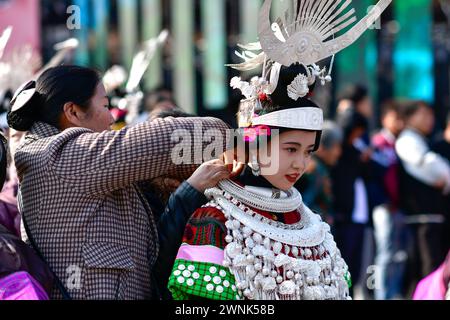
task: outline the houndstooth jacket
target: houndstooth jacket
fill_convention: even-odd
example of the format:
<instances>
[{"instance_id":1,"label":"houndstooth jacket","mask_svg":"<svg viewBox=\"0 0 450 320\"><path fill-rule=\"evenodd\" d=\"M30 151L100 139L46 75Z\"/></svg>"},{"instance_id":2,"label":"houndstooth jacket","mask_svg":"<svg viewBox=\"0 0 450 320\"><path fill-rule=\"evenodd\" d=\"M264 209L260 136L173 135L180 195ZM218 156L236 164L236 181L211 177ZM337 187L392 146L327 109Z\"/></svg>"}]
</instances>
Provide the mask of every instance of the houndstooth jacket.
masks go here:
<instances>
[{"instance_id":1,"label":"houndstooth jacket","mask_svg":"<svg viewBox=\"0 0 450 320\"><path fill-rule=\"evenodd\" d=\"M212 118L167 118L145 123L118 131L95 133L85 128L72 128L61 132L52 126L39 122L34 125L15 154L15 162L20 182L19 207L26 220L35 242L51 267L74 299L151 299L151 270L158 253L158 241L155 223L149 206L136 183L164 175L181 179L187 178L196 169L195 165L174 165L171 156L174 145L181 146L170 136L176 129L185 129L185 133L192 133L191 139L183 139L182 146L186 146L196 139L201 143L192 148L192 154L205 147L201 136L206 130L214 128L225 137L226 125L220 120ZM54 288L52 299L59 299L63 296Z\"/></svg>"}]
</instances>

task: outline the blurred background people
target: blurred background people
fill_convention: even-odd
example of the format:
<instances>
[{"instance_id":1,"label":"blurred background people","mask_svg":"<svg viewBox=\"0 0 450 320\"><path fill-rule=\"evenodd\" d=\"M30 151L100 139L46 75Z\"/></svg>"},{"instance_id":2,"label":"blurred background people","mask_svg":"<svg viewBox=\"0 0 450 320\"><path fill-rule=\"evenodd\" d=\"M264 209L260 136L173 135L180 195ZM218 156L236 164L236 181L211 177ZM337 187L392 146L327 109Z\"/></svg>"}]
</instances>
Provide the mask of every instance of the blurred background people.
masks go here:
<instances>
[{"instance_id":1,"label":"blurred background people","mask_svg":"<svg viewBox=\"0 0 450 320\"><path fill-rule=\"evenodd\" d=\"M382 108L381 117L382 129L372 137L372 146L381 153L386 161L384 166L385 170L384 174L373 177L377 179L376 190L377 204L373 211L374 236L376 247L375 263L377 267L379 281L374 293L377 300L396 299L402 297L403 291L403 280L406 258L406 239L403 216L399 209L399 182L398 169L399 171L398 159L395 150L395 143L398 136L404 128L404 123L401 116L398 104L394 99L385 103Z\"/></svg>"},{"instance_id":2,"label":"blurred background people","mask_svg":"<svg viewBox=\"0 0 450 320\"><path fill-rule=\"evenodd\" d=\"M431 147L432 150L440 155L449 161L450 161L450 112L446 120L446 126L442 134L437 136ZM450 212L450 195L445 196L445 211L447 215L445 224L444 225L444 242L443 244L444 248L450 248L450 220L449 216Z\"/></svg>"},{"instance_id":3,"label":"blurred background people","mask_svg":"<svg viewBox=\"0 0 450 320\"><path fill-rule=\"evenodd\" d=\"M405 221L409 226L411 233L408 251L408 265L406 277L407 285L407 294L409 298L418 281L435 270L443 260L445 255L444 241L444 225L446 218L445 196L450 192L450 166L448 161L430 149L428 137L433 131L435 120L433 111L428 104L422 101L407 101L401 103L402 114L406 127L402 132L396 142L395 148L400 160L400 209L406 214Z\"/></svg>"},{"instance_id":4,"label":"blurred background people","mask_svg":"<svg viewBox=\"0 0 450 320\"><path fill-rule=\"evenodd\" d=\"M336 165L331 171L331 175L333 183L332 187L334 199L334 221L336 241L341 251L343 258L347 261L354 285L359 282L363 255L363 250L365 235L365 229L369 223L370 215L369 201L366 183L368 179L369 175L366 159L369 156L361 153L354 145L355 140L359 139L366 133L368 124L366 118L352 108L350 108L339 114L337 122L341 127L344 134L342 150L342 155Z\"/></svg>"},{"instance_id":5,"label":"blurred background people","mask_svg":"<svg viewBox=\"0 0 450 320\"><path fill-rule=\"evenodd\" d=\"M295 186L301 193L304 201L310 209L322 215L323 220L332 226L334 221L334 201L332 187L332 180L330 175L330 171L337 163L342 153L342 145L344 137L342 129L334 122L329 120L324 122L320 147L315 153L311 162L304 176Z\"/></svg>"},{"instance_id":6,"label":"blurred background people","mask_svg":"<svg viewBox=\"0 0 450 320\"><path fill-rule=\"evenodd\" d=\"M337 108L337 112L340 113L344 112L349 109L352 108L357 112L363 116L368 120L371 120L374 114L373 109L373 103L368 90L365 86L358 84L351 84L346 87L340 94L339 98L339 102Z\"/></svg>"}]
</instances>

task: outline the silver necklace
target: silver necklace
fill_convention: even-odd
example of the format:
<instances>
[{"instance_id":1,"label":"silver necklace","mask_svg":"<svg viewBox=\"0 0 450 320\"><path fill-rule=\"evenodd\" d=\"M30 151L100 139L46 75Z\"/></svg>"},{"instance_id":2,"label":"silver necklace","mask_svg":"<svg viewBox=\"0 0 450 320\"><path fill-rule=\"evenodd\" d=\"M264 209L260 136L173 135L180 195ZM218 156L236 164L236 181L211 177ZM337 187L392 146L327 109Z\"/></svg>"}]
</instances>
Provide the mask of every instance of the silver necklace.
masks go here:
<instances>
[{"instance_id":1,"label":"silver necklace","mask_svg":"<svg viewBox=\"0 0 450 320\"><path fill-rule=\"evenodd\" d=\"M234 197L237 197L239 201L251 207L268 212L281 213L296 211L302 204L302 198L300 193L294 188L291 188L288 192L288 197L283 199L277 199L266 197L245 189L237 184L230 180L222 180L218 185L220 189Z\"/></svg>"}]
</instances>

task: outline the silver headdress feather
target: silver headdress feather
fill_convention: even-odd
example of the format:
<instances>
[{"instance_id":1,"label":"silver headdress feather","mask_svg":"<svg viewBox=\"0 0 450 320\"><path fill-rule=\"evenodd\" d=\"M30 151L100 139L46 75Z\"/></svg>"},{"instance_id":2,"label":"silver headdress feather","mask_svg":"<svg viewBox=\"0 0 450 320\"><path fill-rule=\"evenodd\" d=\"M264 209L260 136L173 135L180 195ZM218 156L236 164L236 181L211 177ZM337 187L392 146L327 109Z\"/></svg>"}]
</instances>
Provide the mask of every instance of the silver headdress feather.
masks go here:
<instances>
[{"instance_id":1,"label":"silver headdress feather","mask_svg":"<svg viewBox=\"0 0 450 320\"><path fill-rule=\"evenodd\" d=\"M32 47L24 45L26 46L17 47L13 48L11 52L8 56L3 58L0 62L0 92L5 92L9 90L15 92L20 86L22 84L33 78L34 73L41 65L41 59L39 55L35 53Z\"/></svg>"},{"instance_id":2,"label":"silver headdress feather","mask_svg":"<svg viewBox=\"0 0 450 320\"><path fill-rule=\"evenodd\" d=\"M294 12L286 11L285 16L272 25L270 23L270 11L272 4L272 0L266 0L260 12L258 30L261 46L266 55L272 60L287 66L297 63L311 65L334 55L352 44L377 20L393 0L380 0L365 17L344 34L338 37L333 38L337 33L356 22L354 7L345 12L353 0L330 0L302 0L294 1ZM284 41L275 35L274 31L283 34Z\"/></svg>"},{"instance_id":3,"label":"silver headdress feather","mask_svg":"<svg viewBox=\"0 0 450 320\"><path fill-rule=\"evenodd\" d=\"M228 65L240 71L248 71L263 65L263 76L271 74L270 88L276 88L279 70L282 64L288 67L295 63L303 64L308 72L307 76L309 85L314 83L318 77L323 85L331 80L331 73L335 54L349 46L357 40L381 15L384 10L388 7L392 0L380 0L365 17L344 34L335 38L336 34L356 22L355 9L350 7L352 0L293 0L293 11L287 10L283 17L278 18L275 23L270 24L270 13L272 5L272 0L266 0L260 12L258 30L260 42L247 45L239 45L243 52L236 52L237 56L243 59L243 63ZM299 78L296 83L291 85L291 95L297 97L305 97L304 85L299 85ZM317 62L333 56L329 69L317 67ZM293 93L292 88L299 88L299 93Z\"/></svg>"},{"instance_id":4,"label":"silver headdress feather","mask_svg":"<svg viewBox=\"0 0 450 320\"><path fill-rule=\"evenodd\" d=\"M145 95L139 90L139 86L142 79L158 49L164 45L168 39L169 35L169 31L164 29L159 35L158 37L147 40L149 41L144 42L141 49L134 57L126 86L127 97L123 101L122 106L129 111L126 118L126 123L133 123L137 118L139 114L139 105Z\"/></svg>"},{"instance_id":5,"label":"silver headdress feather","mask_svg":"<svg viewBox=\"0 0 450 320\"><path fill-rule=\"evenodd\" d=\"M8 56L3 58L0 62L0 93L10 90L15 93L24 83L27 83L31 80L35 80L44 72L48 69L60 65L78 46L78 40L74 39L69 39L69 40L56 44L54 48L58 51L47 64L42 67L42 61L40 55L36 53L30 45L24 45L13 48L11 52ZM11 34L12 28L8 28L0 38L0 54L6 45Z\"/></svg>"},{"instance_id":6,"label":"silver headdress feather","mask_svg":"<svg viewBox=\"0 0 450 320\"><path fill-rule=\"evenodd\" d=\"M33 79L36 80L40 77L39 76L49 69L60 65L67 58L77 49L79 45L79 41L75 38L71 38L62 42L61 42L54 45L54 48L56 51L55 55L51 58L49 62L44 66L34 75Z\"/></svg>"},{"instance_id":7,"label":"silver headdress feather","mask_svg":"<svg viewBox=\"0 0 450 320\"><path fill-rule=\"evenodd\" d=\"M235 51L236 56L245 61L239 64L229 64L225 66L227 66L235 69L241 71L249 71L255 69L263 64L267 58L266 54L263 52L256 54L255 51L262 51L261 45L258 41L254 43L251 43L246 45L238 44L239 48L243 49L243 52Z\"/></svg>"},{"instance_id":8,"label":"silver headdress feather","mask_svg":"<svg viewBox=\"0 0 450 320\"><path fill-rule=\"evenodd\" d=\"M304 66L306 74L299 74L287 88L288 96L294 100L304 97L309 93L309 87L319 79L322 85L333 80L331 76L335 54L354 43L368 28L372 26L393 0L380 0L363 19L354 25L357 20L355 16L355 9L350 7L352 0L293 0L293 6L288 10L271 25L270 14L273 0L265 0L259 14L258 33L260 42L238 46L244 51L236 52L237 56L244 60L241 64L228 65L233 68L242 71L248 71L263 66L263 73L261 78L253 83L243 82L238 78L233 79L231 85L236 88L241 88L248 101L253 100L257 103L243 103L243 107L254 109L241 114L252 114L258 104L258 94L272 94L277 87L281 68L284 64L287 68L296 63ZM317 63L331 57L329 69L319 67ZM342 35L336 36L339 33L348 27L352 27ZM251 117L246 117L245 123L252 123ZM249 98L249 92L253 94Z\"/></svg>"},{"instance_id":9,"label":"silver headdress feather","mask_svg":"<svg viewBox=\"0 0 450 320\"><path fill-rule=\"evenodd\" d=\"M10 26L6 28L0 37L0 59L3 57L4 51L9 40L12 32L12 27Z\"/></svg>"},{"instance_id":10,"label":"silver headdress feather","mask_svg":"<svg viewBox=\"0 0 450 320\"><path fill-rule=\"evenodd\" d=\"M168 30L163 30L158 37L150 39L143 44L142 48L135 56L133 60L132 65L130 72L128 81L126 86L126 90L129 94L135 92L138 88L141 80L149 66L149 65L157 50L161 46L167 41L169 34Z\"/></svg>"}]
</instances>

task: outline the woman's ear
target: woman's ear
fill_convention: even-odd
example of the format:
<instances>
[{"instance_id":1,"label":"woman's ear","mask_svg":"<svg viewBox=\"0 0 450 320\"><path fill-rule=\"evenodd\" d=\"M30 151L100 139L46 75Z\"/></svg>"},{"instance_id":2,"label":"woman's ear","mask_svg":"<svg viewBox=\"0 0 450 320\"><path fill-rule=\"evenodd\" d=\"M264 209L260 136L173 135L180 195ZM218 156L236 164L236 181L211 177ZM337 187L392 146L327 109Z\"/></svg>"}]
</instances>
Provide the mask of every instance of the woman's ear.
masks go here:
<instances>
[{"instance_id":1,"label":"woman's ear","mask_svg":"<svg viewBox=\"0 0 450 320\"><path fill-rule=\"evenodd\" d=\"M81 127L85 116L84 113L79 106L72 102L68 102L64 104L62 117L61 118L61 126L64 130L65 129L72 127Z\"/></svg>"},{"instance_id":2,"label":"woman's ear","mask_svg":"<svg viewBox=\"0 0 450 320\"><path fill-rule=\"evenodd\" d=\"M64 104L63 109L63 114L68 123L69 123L73 126L77 126L77 127L81 126L82 122L84 118L84 114L80 107L75 104L76 103L70 102L68 102Z\"/></svg>"}]
</instances>

